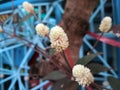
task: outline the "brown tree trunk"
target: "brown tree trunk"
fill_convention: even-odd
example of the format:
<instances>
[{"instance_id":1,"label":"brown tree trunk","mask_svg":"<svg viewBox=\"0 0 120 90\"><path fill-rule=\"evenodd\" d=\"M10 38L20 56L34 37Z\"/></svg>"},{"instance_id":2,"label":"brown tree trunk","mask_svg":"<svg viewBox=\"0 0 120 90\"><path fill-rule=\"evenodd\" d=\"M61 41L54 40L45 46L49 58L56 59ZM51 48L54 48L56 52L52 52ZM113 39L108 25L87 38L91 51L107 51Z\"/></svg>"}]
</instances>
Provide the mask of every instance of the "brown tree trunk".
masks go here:
<instances>
[{"instance_id":1,"label":"brown tree trunk","mask_svg":"<svg viewBox=\"0 0 120 90\"><path fill-rule=\"evenodd\" d=\"M93 10L98 2L98 0L67 0L65 8L65 12L63 16L62 22L61 24L68 36L70 45L69 48L71 55L76 63L77 59L78 60L79 51L80 45L81 47L83 37L86 33L88 29L89 24L88 23L89 18Z\"/></svg>"}]
</instances>

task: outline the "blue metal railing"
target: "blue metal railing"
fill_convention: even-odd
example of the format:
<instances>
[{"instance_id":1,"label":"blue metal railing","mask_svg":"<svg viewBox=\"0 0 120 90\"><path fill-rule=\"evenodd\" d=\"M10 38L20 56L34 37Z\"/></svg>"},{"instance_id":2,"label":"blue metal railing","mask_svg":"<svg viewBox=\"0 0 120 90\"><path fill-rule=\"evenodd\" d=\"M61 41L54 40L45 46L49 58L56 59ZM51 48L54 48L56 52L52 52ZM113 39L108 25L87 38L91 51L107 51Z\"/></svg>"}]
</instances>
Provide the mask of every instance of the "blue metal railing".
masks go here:
<instances>
[{"instance_id":1,"label":"blue metal railing","mask_svg":"<svg viewBox=\"0 0 120 90\"><path fill-rule=\"evenodd\" d=\"M25 1L27 1L34 4L37 3L51 3L57 0L14 0L13 4L12 1L7 2L2 4L0 4L0 12L11 10L12 10L12 3L14 6L14 8L18 8L19 4L20 5Z\"/></svg>"},{"instance_id":2,"label":"blue metal railing","mask_svg":"<svg viewBox=\"0 0 120 90\"><path fill-rule=\"evenodd\" d=\"M116 25L120 24L120 0L112 0L113 9L113 13L114 17L113 16L114 20L114 24ZM117 65L119 78L120 78L120 58L119 57L120 53L120 49L118 49L117 53L118 53L117 57L118 57ZM120 39L117 40L120 41Z\"/></svg>"},{"instance_id":3,"label":"blue metal railing","mask_svg":"<svg viewBox=\"0 0 120 90\"><path fill-rule=\"evenodd\" d=\"M94 25L95 27L94 22L94 20L96 16L97 16L100 11L101 13L101 20L103 18L105 14L104 10L104 6L107 0L100 0L100 3L96 10L93 12L89 20L90 30L93 32L95 32Z\"/></svg>"},{"instance_id":4,"label":"blue metal railing","mask_svg":"<svg viewBox=\"0 0 120 90\"><path fill-rule=\"evenodd\" d=\"M96 32L95 29L96 22L95 24L94 21L98 15L99 13L100 19L100 20L104 17L106 13L105 10L105 5L107 1L108 0L100 0L100 2L98 6L94 12L92 14L89 20L90 30L92 32ZM101 46L104 53L104 55L103 56L99 55L98 57L100 61L101 63L102 61L103 65L104 65L109 68L111 68L111 67L108 63L107 58L108 60L107 55L108 55L107 52L108 54L107 45L104 43L102 43L102 46ZM90 49L95 53L99 52L94 48L93 50L93 47L89 41L89 40L93 39L91 40L95 40L88 35L86 35L83 40L85 45L87 45L89 49ZM109 73L106 72L101 74L105 77L103 78L99 78L100 81L101 80L107 80L107 76L109 76ZM83 44L80 50L80 57L83 57L84 53L84 47L85 47ZM116 77L118 77L118 76L115 71L115 70L112 69L111 72L113 74L110 74ZM96 78L98 78L97 76L95 79L98 80Z\"/></svg>"},{"instance_id":5,"label":"blue metal railing","mask_svg":"<svg viewBox=\"0 0 120 90\"><path fill-rule=\"evenodd\" d=\"M15 88L15 83L18 82L19 86L18 85L19 90L28 90L29 86L28 85L28 80L24 81L25 83L25 85L23 85L23 81L21 80L21 76L23 77L27 77L28 75L29 66L28 65L29 58L30 58L33 52L33 49L37 43L41 48L45 49L44 48L44 46L42 44L42 38L37 36L34 32L35 31L31 26L27 20L21 26L25 27L23 33L23 37L28 39L29 41L34 42L34 45L30 47L32 48L26 49L25 48L21 49L23 53L21 55L17 49L19 49L22 45L22 47L26 47L23 45L27 42L22 42L16 39L16 37L13 41L13 39L9 39L2 42L0 42L0 43L2 46L2 47L0 46L0 56L3 56L1 57L0 58L0 74L1 76L4 75L8 77L4 77L0 78L0 90L5 90L4 85L6 82L11 81L11 82L7 88L9 90L14 90ZM45 16L42 21L43 22L47 23L49 24L53 22L48 22L48 20L53 12L55 13L56 8L60 10L60 12L57 12L56 15L58 14L62 14L63 12L63 10L60 4L59 3L63 0L41 0L42 2L38 3L39 2L32 4L40 10L42 6L45 6L47 11L45 12L47 12ZM12 18L14 17L7 18L9 19L5 21L3 26L5 30L11 34L12 34L13 30L11 26L13 26L13 22ZM14 14L19 14L17 15L21 18L25 16L24 14L25 12L21 6L17 7L19 8L15 7ZM0 15L3 14L11 13L11 10L5 11L1 8L0 10L2 10L4 11L0 13ZM47 82L44 82L37 86L38 87L33 88L33 90L36 88L42 88L45 84ZM4 64L8 64L10 67L10 69L3 67ZM9 36L5 35L1 35L2 40L3 39ZM21 60L16 58L16 57L20 57L24 59ZM21 33L18 31L21 29L17 29L17 34ZM17 51L19 54L15 54L18 56L14 56L14 55ZM26 37L25 35L29 32L32 34L28 34ZM41 12L39 12L38 15L39 17L41 14ZM32 0L34 1L40 1L40 0ZM33 18L33 23L35 23L34 20ZM20 72L23 70L24 70L24 72ZM57 19L60 20L60 17ZM33 26L34 28L34 24L32 24ZM13 3L16 4L16 2ZM0 7L2 7L1 4ZM7 57L5 55L6 53ZM16 61L19 60L21 61ZM20 0L22 1L24 0ZM52 23L51 25L53 25ZM44 4L43 2L44 1ZM50 87L49 88L50 90Z\"/></svg>"},{"instance_id":6,"label":"blue metal railing","mask_svg":"<svg viewBox=\"0 0 120 90\"><path fill-rule=\"evenodd\" d=\"M27 50L23 49L25 50L24 54L25 54L24 58L22 59L20 65L17 66L20 66L16 69L15 67L12 59L16 59L12 57L15 57L13 56L10 58L9 58L11 54L10 51L10 50L14 50L12 49L17 48L24 45L25 44L21 44L16 41L11 41L13 42L12 45L10 44L7 45L5 42L3 45L6 45L5 47L0 49L0 75L5 74L5 75L9 75L8 77L4 78L0 78L0 90L4 90L4 83L10 80L11 80L11 83L8 89L13 89L16 82L17 80L20 86L19 87L20 90L26 90L26 88L28 89L29 87L26 83L25 87L22 82L20 77L23 76L27 76L28 74L28 68L29 70L28 63L28 59L31 55L32 51L33 52L32 48L31 48ZM56 10L56 15L60 15L58 18L58 22L60 20L61 16L64 11L59 3L61 0L56 1L56 0L47 0L45 1L50 1L48 4L48 2L45 4L47 8L47 12L44 19L43 18L43 22L47 22L47 21L50 16L52 12ZM89 21L90 25L90 29L93 33L95 31L94 26L95 26L94 24L94 20L98 13L101 12L101 19L103 18L105 14L104 10L104 6L107 0L100 0L100 3L95 11L91 16ZM106 65L109 69L110 67L110 66L107 62L106 58L107 54L106 46L107 45L103 44L103 51L105 52L104 57L100 56L97 57L105 64L103 65ZM8 59L10 60L7 60L11 62L11 67L14 67L10 70L9 70L5 68L2 67L4 59L6 60ZM24 25L25 27L29 27L28 30L29 31L31 32L33 36L33 38L35 34L32 33L33 31L30 26L28 22L26 21L25 20ZM34 89L38 88L36 89L41 88L47 83L49 82L47 81L46 81L42 83L30 90L36 90ZM22 12L22 7L17 7L18 11L15 12L21 16L19 17L23 17L24 16ZM93 48L89 42L85 37L84 40L85 44L87 44L89 48ZM38 4L34 3L34 5L39 7L39 11L40 9L43 4L43 3ZM111 70L111 72L116 78L117 76L114 70ZM81 50L82 57L84 55L83 51L84 49L84 45ZM107 76L109 74L105 73L101 73L101 75ZM25 71L26 72L22 73L20 72L24 67ZM49 6L50 2L51 2L55 1L55 2L51 4L53 5ZM42 45L42 43L39 43L39 47L40 46L44 48ZM3 52L6 52L7 57L5 57ZM56 9L56 5L58 10L59 8L60 12L59 13ZM33 39L33 42L37 43L36 41L38 40ZM98 78L96 79L101 80L102 80L104 79ZM96 53L97 51L95 50L92 52ZM41 13L39 13L38 16L41 16ZM116 2L120 1L118 0L114 3L119 4L117 3ZM12 54L14 54L14 51L12 51ZM38 1L40 0L36 0L34 1ZM115 6L117 9L119 8ZM7 13L6 11L3 13ZM12 23L9 24L12 25ZM39 38L37 37L36 37L37 39ZM28 81L25 82L28 83ZM42 0L44 1L46 0ZM3 14L2 12L1 14ZM10 62L6 62L8 63ZM16 71L17 69L17 73ZM13 74L14 72L14 76ZM5 24L6 26L6 23ZM7 27L6 28L7 30ZM26 35L26 32L25 33ZM34 49L34 46L33 47Z\"/></svg>"}]
</instances>

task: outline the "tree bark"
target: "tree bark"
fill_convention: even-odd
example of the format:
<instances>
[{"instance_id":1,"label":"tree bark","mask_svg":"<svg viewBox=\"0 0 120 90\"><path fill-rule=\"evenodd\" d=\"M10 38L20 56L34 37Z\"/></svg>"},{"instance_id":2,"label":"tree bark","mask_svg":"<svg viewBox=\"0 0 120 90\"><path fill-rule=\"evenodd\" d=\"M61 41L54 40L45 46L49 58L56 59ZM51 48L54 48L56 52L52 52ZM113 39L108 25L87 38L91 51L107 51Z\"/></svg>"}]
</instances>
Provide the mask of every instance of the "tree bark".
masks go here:
<instances>
[{"instance_id":1,"label":"tree bark","mask_svg":"<svg viewBox=\"0 0 120 90\"><path fill-rule=\"evenodd\" d=\"M88 22L89 18L91 15L91 14L93 11L99 0L67 0L65 7L65 12L63 16L63 18L61 24L61 25L64 29L68 36L69 40L69 48L71 55L73 58L73 59L75 63L78 59L80 46L81 46L83 37L85 35L89 28L87 27L89 27L89 23Z\"/></svg>"}]
</instances>

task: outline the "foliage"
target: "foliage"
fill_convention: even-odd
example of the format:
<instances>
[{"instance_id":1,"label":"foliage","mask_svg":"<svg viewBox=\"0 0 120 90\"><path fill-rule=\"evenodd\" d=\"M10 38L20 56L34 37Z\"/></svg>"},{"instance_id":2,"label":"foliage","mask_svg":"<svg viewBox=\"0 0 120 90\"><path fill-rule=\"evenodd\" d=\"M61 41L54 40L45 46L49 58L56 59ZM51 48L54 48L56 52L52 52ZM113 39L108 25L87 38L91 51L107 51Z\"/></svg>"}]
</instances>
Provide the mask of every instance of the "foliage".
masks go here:
<instances>
[{"instance_id":1,"label":"foliage","mask_svg":"<svg viewBox=\"0 0 120 90\"><path fill-rule=\"evenodd\" d=\"M45 58L41 58L38 63L34 68L31 66L30 74L34 73L32 71L36 71L35 73L38 74L39 79L46 80L53 82L53 85L52 90L78 90L76 89L80 86L79 85L83 86L87 88L92 87L93 84L94 86L94 88L97 89L103 89L108 90L108 88L99 86L94 82L93 81L94 79L90 77L93 77L93 74L98 74L101 72L105 72L110 70L112 68L108 68L98 63L91 63L94 58L104 53L99 52L97 53L91 53L90 51L89 55L86 55L78 60L77 61L74 65L70 64L70 62L73 62L74 64L74 61L70 61L68 57L65 52L66 49L69 48L69 41L67 35L62 27L58 26L56 26L50 29L45 25L41 23L39 23L39 25L36 29L38 35L41 36L45 37L49 40L50 44L46 49L43 49L37 45L35 45L34 51L43 56ZM113 90L120 90L120 81L117 79L113 77L109 76L108 79L109 82ZM100 29L105 29L100 31L103 31L102 36L104 32L106 32L108 32L111 27L111 18L109 18L110 20L110 22L106 24L107 20L103 21L102 24L101 26L100 24ZM29 12L30 13L19 21L19 24L29 18L33 15L38 19L35 12L34 13L33 9L29 10L29 9L26 5L25 7ZM14 37L19 38L17 39L22 40L28 42L27 46L30 47L35 44L31 42L25 39L25 38L15 34ZM9 35L11 37L13 37L13 35L12 35L7 32L3 30L0 31L2 32ZM75 71L73 71L73 68L78 65L80 65L80 67L75 68ZM33 8L31 4L30 3L26 3L32 8ZM93 47L94 49L97 44L96 42L95 45ZM97 39L99 40L101 37L101 36ZM105 30L106 28L107 26L107 30ZM44 71L44 75L43 73Z\"/></svg>"},{"instance_id":2,"label":"foliage","mask_svg":"<svg viewBox=\"0 0 120 90\"><path fill-rule=\"evenodd\" d=\"M52 72L51 72L44 77L43 80L58 80L62 79L66 77L66 74L60 71L54 71Z\"/></svg>"},{"instance_id":3,"label":"foliage","mask_svg":"<svg viewBox=\"0 0 120 90\"><path fill-rule=\"evenodd\" d=\"M120 90L120 80L111 76L110 77L109 75L108 80L113 90Z\"/></svg>"},{"instance_id":4,"label":"foliage","mask_svg":"<svg viewBox=\"0 0 120 90\"><path fill-rule=\"evenodd\" d=\"M91 70L91 72L94 74L99 74L100 72L109 71L109 68L106 67L100 64L96 63L91 63L86 66Z\"/></svg>"},{"instance_id":5,"label":"foliage","mask_svg":"<svg viewBox=\"0 0 120 90\"><path fill-rule=\"evenodd\" d=\"M92 59L101 54L103 53L95 53L97 54L92 54L85 56L82 58L80 58L76 64L80 64L85 65L89 63Z\"/></svg>"},{"instance_id":6,"label":"foliage","mask_svg":"<svg viewBox=\"0 0 120 90\"><path fill-rule=\"evenodd\" d=\"M78 83L67 78L64 78L58 81L53 85L52 90L76 90L78 87Z\"/></svg>"}]
</instances>

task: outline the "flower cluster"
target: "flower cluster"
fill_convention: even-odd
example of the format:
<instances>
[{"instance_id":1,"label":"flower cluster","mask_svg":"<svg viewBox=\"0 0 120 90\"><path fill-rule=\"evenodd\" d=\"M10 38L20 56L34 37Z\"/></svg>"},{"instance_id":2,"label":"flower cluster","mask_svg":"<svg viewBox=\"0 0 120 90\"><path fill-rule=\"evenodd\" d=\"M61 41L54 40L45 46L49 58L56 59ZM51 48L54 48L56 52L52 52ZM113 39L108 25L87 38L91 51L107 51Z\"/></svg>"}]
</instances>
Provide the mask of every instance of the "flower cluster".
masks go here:
<instances>
[{"instance_id":1,"label":"flower cluster","mask_svg":"<svg viewBox=\"0 0 120 90\"><path fill-rule=\"evenodd\" d=\"M51 47L52 47L53 49L54 47L57 52L61 52L61 51L66 49L69 45L68 40L68 38L66 34L62 28L58 26L56 26L52 28L50 34Z\"/></svg>"},{"instance_id":2,"label":"flower cluster","mask_svg":"<svg viewBox=\"0 0 120 90\"><path fill-rule=\"evenodd\" d=\"M110 29L112 25L112 19L109 17L107 16L102 19L104 20L102 20L100 25L99 28L101 32L108 32Z\"/></svg>"},{"instance_id":3,"label":"flower cluster","mask_svg":"<svg viewBox=\"0 0 120 90\"><path fill-rule=\"evenodd\" d=\"M61 51L66 49L69 45L68 38L66 34L63 29L59 26L57 26L53 27L50 31L49 37L50 39L52 49L53 47L57 52L61 52ZM48 35L49 31L49 28L43 24L38 24L35 29L36 29L37 34L42 35L40 36L44 36Z\"/></svg>"},{"instance_id":4,"label":"flower cluster","mask_svg":"<svg viewBox=\"0 0 120 90\"><path fill-rule=\"evenodd\" d=\"M75 65L72 70L72 73L75 78L75 82L76 80L79 84L80 85L84 86L82 87L89 86L93 81L94 83L94 78L91 72L89 71L91 70L86 67L82 65L78 64L79 65Z\"/></svg>"},{"instance_id":5,"label":"flower cluster","mask_svg":"<svg viewBox=\"0 0 120 90\"><path fill-rule=\"evenodd\" d=\"M26 0L22 5L25 10L30 13L32 13L34 11L34 7L32 6L33 5L28 2Z\"/></svg>"},{"instance_id":6,"label":"flower cluster","mask_svg":"<svg viewBox=\"0 0 120 90\"><path fill-rule=\"evenodd\" d=\"M39 24L35 27L37 34L43 36L48 35L49 31L49 28L45 25L41 23Z\"/></svg>"}]
</instances>

